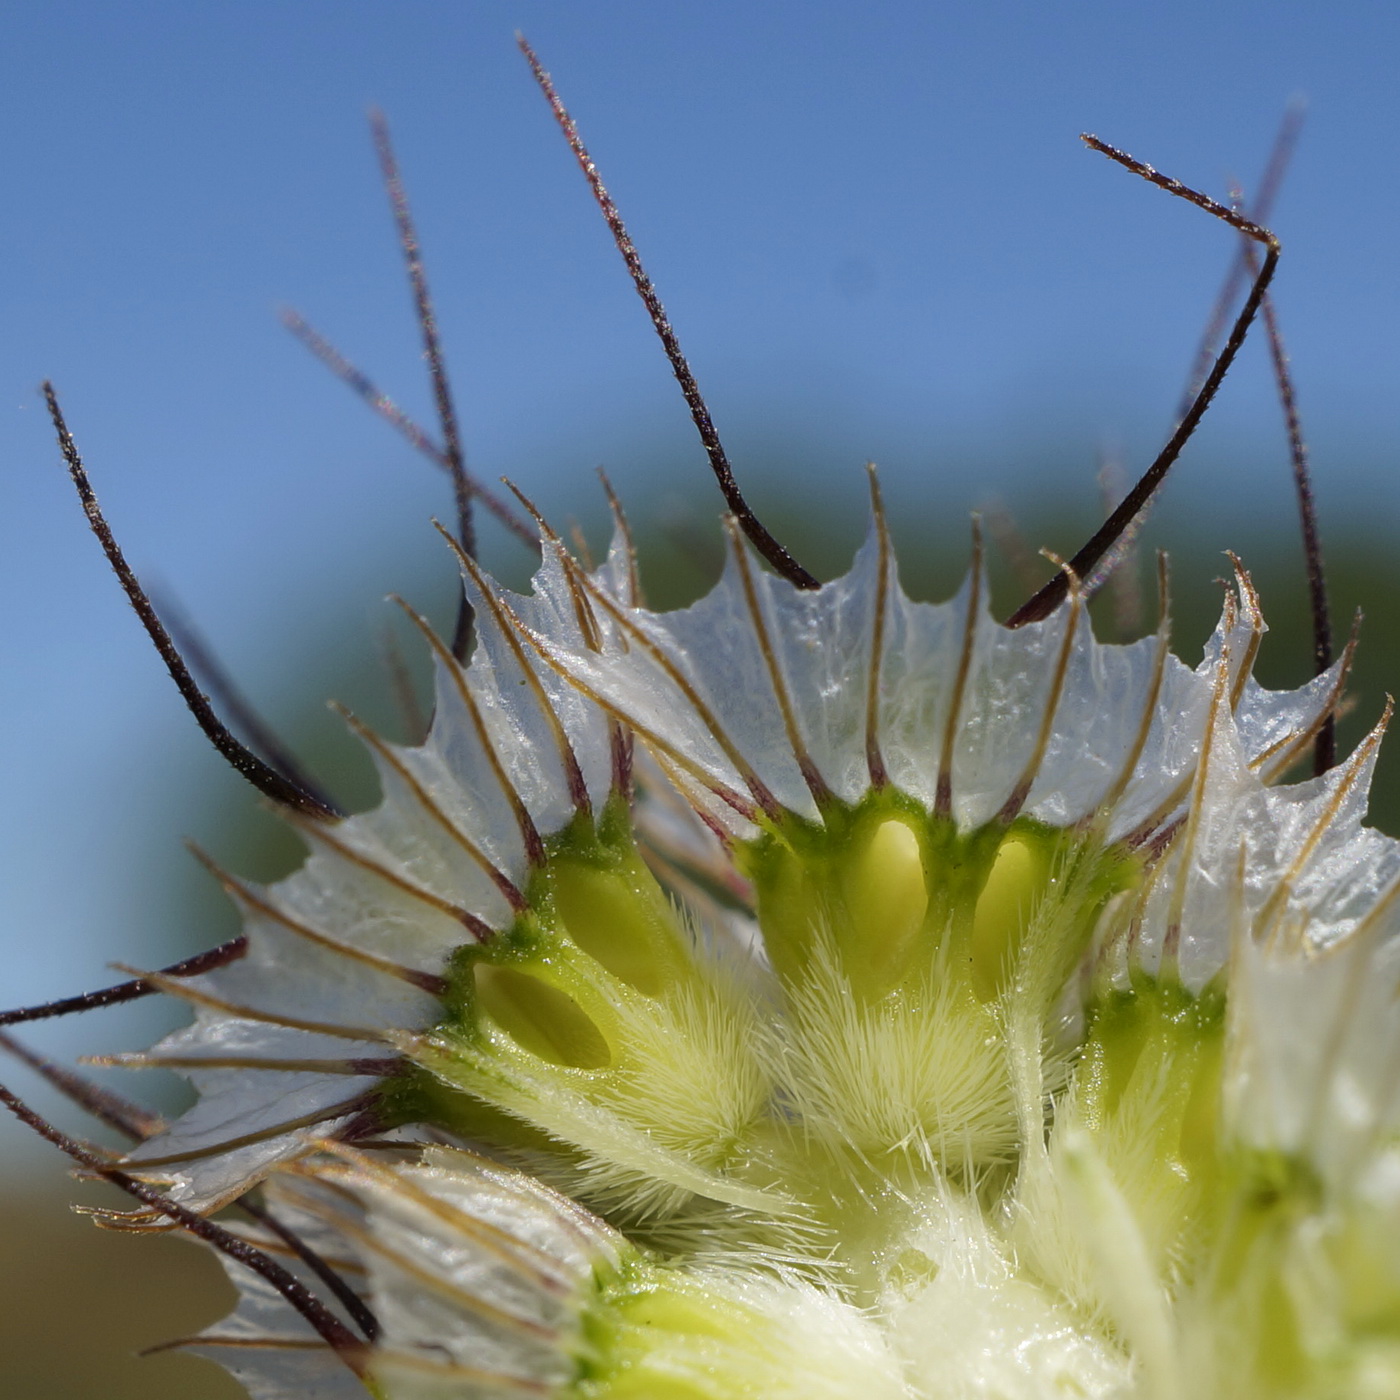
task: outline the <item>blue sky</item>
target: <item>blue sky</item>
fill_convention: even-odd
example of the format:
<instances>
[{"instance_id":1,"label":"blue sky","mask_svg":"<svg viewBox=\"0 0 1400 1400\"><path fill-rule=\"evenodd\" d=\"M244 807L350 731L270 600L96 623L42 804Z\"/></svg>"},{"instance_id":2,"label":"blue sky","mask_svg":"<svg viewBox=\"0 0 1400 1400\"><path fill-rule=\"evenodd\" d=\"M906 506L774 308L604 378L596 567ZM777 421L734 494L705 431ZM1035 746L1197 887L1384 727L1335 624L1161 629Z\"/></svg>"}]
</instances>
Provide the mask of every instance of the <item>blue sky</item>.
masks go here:
<instances>
[{"instance_id":1,"label":"blue sky","mask_svg":"<svg viewBox=\"0 0 1400 1400\"><path fill-rule=\"evenodd\" d=\"M1396 134L1400 10L1388 3L728 3L395 3L60 3L10 8L0 60L5 190L0 216L0 562L9 614L0 705L5 899L0 1004L103 982L107 959L160 957L166 853L239 790L203 747L118 597L64 481L35 387L52 376L112 521L138 569L165 580L274 712L313 630L369 639L388 588L441 584L447 572L427 519L449 508L441 482L309 360L275 322L278 305L295 304L417 414L430 404L363 114L372 102L389 112L425 242L473 463L485 477L509 473L560 515L592 509L591 469L602 462L637 508L662 511L705 472L673 385L585 190L511 41L526 30L570 103L661 288L740 470L776 455L804 462L800 486L858 514L862 460L877 459L907 536L994 493L1091 500L1094 450L1111 441L1140 467L1159 444L1231 246L1226 230L1083 151L1075 137L1088 128L1215 194L1256 177L1286 102L1307 97L1308 123L1274 221L1286 247L1276 291L1312 441L1325 516L1400 525ZM1278 419L1260 345L1251 346L1170 490L1178 514L1238 522L1289 512ZM92 1040L81 1026L49 1035L64 1051ZM759 500L792 492L791 478L758 486Z\"/></svg>"}]
</instances>

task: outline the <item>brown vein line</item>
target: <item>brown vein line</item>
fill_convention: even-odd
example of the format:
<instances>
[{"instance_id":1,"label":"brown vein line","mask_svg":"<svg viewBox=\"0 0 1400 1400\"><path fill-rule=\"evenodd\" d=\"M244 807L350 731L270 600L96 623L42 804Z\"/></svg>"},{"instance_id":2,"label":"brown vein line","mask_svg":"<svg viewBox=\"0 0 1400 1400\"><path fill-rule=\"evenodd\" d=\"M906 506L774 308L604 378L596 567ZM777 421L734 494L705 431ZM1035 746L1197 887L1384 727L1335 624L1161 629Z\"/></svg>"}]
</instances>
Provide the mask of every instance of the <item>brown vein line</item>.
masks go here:
<instances>
[{"instance_id":1,"label":"brown vein line","mask_svg":"<svg viewBox=\"0 0 1400 1400\"><path fill-rule=\"evenodd\" d=\"M1125 793L1148 742L1164 680L1166 663L1170 650L1171 635L1167 562L1165 554L1159 552L1159 619L1152 677L1134 743L1117 777L1097 805L1096 811L1105 825Z\"/></svg>"},{"instance_id":2,"label":"brown vein line","mask_svg":"<svg viewBox=\"0 0 1400 1400\"><path fill-rule=\"evenodd\" d=\"M970 673L981 604L982 571L982 541L979 519L974 515L972 525L973 543L967 615L957 671L950 699L950 709L945 725L940 757L935 799L935 814L942 816L950 816L952 807L952 769L954 750L966 684Z\"/></svg>"},{"instance_id":3,"label":"brown vein line","mask_svg":"<svg viewBox=\"0 0 1400 1400\"><path fill-rule=\"evenodd\" d=\"M341 1026L337 1024L302 1019L256 1009L193 987L176 979L166 977L159 973L145 972L116 963L117 969L150 982L159 990L180 999L239 1018L355 1041L385 1041L386 1037L382 1030Z\"/></svg>"},{"instance_id":4,"label":"brown vein line","mask_svg":"<svg viewBox=\"0 0 1400 1400\"><path fill-rule=\"evenodd\" d=\"M143 1358L171 1350L190 1347L205 1346L227 1349L282 1351L332 1351L328 1343L318 1340L272 1336L223 1336L215 1334L201 1334L167 1341L141 1350L135 1354Z\"/></svg>"},{"instance_id":5,"label":"brown vein line","mask_svg":"<svg viewBox=\"0 0 1400 1400\"><path fill-rule=\"evenodd\" d=\"M338 1168L321 1167L309 1169L308 1173L314 1180L328 1173L345 1182L354 1182L356 1170L372 1175L384 1189L401 1194L437 1220L468 1235L494 1257L544 1288L563 1293L568 1288L565 1266L545 1250L488 1221L468 1213L429 1192L412 1179L348 1145L330 1140L324 1146L326 1151L340 1157L345 1165Z\"/></svg>"},{"instance_id":6,"label":"brown vein line","mask_svg":"<svg viewBox=\"0 0 1400 1400\"><path fill-rule=\"evenodd\" d=\"M749 821L755 821L760 808L737 792L711 775L698 763L669 741L640 723L598 692L551 653L545 640L526 627L523 634L546 664L589 700L609 715L636 732L651 747L664 754L685 773Z\"/></svg>"},{"instance_id":7,"label":"brown vein line","mask_svg":"<svg viewBox=\"0 0 1400 1400\"><path fill-rule=\"evenodd\" d=\"M809 753L796 718L788 688L763 614L751 565L740 540L737 522L731 516L725 522L735 560L738 567L746 607L780 713L788 743L804 780L819 809L831 799L831 791Z\"/></svg>"},{"instance_id":8,"label":"brown vein line","mask_svg":"<svg viewBox=\"0 0 1400 1400\"><path fill-rule=\"evenodd\" d=\"M876 529L878 556L878 577L872 621L871 647L867 682L865 751L868 772L873 788L880 789L889 785L889 777L879 742L880 696L888 604L891 545L876 469L873 462L867 465L872 511Z\"/></svg>"},{"instance_id":9,"label":"brown vein line","mask_svg":"<svg viewBox=\"0 0 1400 1400\"><path fill-rule=\"evenodd\" d=\"M348 863L371 874L419 902L461 923L479 939L485 939L495 932L483 920L456 904L412 881L361 851L329 835L326 828L293 818L293 823L299 831L333 851Z\"/></svg>"},{"instance_id":10,"label":"brown vein line","mask_svg":"<svg viewBox=\"0 0 1400 1400\"><path fill-rule=\"evenodd\" d=\"M1044 758L1062 696L1070 660L1083 606L1077 580L1072 578L1069 587L1069 612L1035 746L1023 774L1011 791L998 817L1004 824L1012 821L1024 805Z\"/></svg>"},{"instance_id":11,"label":"brown vein line","mask_svg":"<svg viewBox=\"0 0 1400 1400\"><path fill-rule=\"evenodd\" d=\"M444 1361L390 1348L377 1348L376 1361L379 1366L388 1365L426 1375L473 1382L492 1389L507 1390L530 1396L547 1396L555 1393L555 1387L544 1383L453 1362Z\"/></svg>"},{"instance_id":12,"label":"brown vein line","mask_svg":"<svg viewBox=\"0 0 1400 1400\"><path fill-rule=\"evenodd\" d=\"M678 689L748 786L758 806L775 819L781 815L781 806L728 736L686 676L667 654L600 589L585 575L579 574L580 580L591 595ZM705 778L705 786L711 786L710 780Z\"/></svg>"},{"instance_id":13,"label":"brown vein line","mask_svg":"<svg viewBox=\"0 0 1400 1400\"><path fill-rule=\"evenodd\" d=\"M578 580L577 571L562 540L535 505L514 483L507 480L506 484L533 518L543 537L554 549L561 563L578 627L589 650L599 654L602 650L602 637L594 611ZM630 798L632 755L630 737L626 729L610 716L608 724L611 780L610 791ZM635 607L638 591L635 550L620 505L604 473L598 470L613 513L625 540L629 571L628 604ZM584 543L580 534L578 544Z\"/></svg>"},{"instance_id":14,"label":"brown vein line","mask_svg":"<svg viewBox=\"0 0 1400 1400\"><path fill-rule=\"evenodd\" d=\"M1394 701L1388 696L1383 715L1346 762L1336 786L1283 877L1279 880L1256 919L1256 929L1264 930L1272 923L1292 893L1294 885L1368 763L1377 750L1394 712ZM1270 947L1274 941L1274 933L1269 934Z\"/></svg>"},{"instance_id":15,"label":"brown vein line","mask_svg":"<svg viewBox=\"0 0 1400 1400\"><path fill-rule=\"evenodd\" d=\"M528 906L523 893L485 854L440 807L417 778L382 739L342 706L333 705L350 727L398 776L410 790L420 805L470 857L497 887L515 913L523 912Z\"/></svg>"},{"instance_id":16,"label":"brown vein line","mask_svg":"<svg viewBox=\"0 0 1400 1400\"><path fill-rule=\"evenodd\" d=\"M577 625L589 650L596 652L601 651L601 639L596 620L586 596L578 586L568 551L562 539L531 500L510 480L506 478L505 483L525 508L535 522L544 540L551 545L561 562ZM576 538L576 543L583 544L581 535ZM592 568L591 561L585 558L585 562Z\"/></svg>"},{"instance_id":17,"label":"brown vein line","mask_svg":"<svg viewBox=\"0 0 1400 1400\"><path fill-rule=\"evenodd\" d=\"M322 1201L303 1196L299 1203L303 1209L325 1220L366 1250L378 1256L414 1280L479 1317L533 1341L551 1342L558 1336L554 1329L499 1308L429 1269L376 1237L344 1212Z\"/></svg>"},{"instance_id":18,"label":"brown vein line","mask_svg":"<svg viewBox=\"0 0 1400 1400\"><path fill-rule=\"evenodd\" d=\"M1173 969L1177 963L1181 924L1196 836L1201 818L1204 791L1214 744L1215 730L1221 705L1225 702L1229 679L1229 643L1223 646L1204 731L1192 789L1192 800L1187 814L1178 873L1173 886L1167 926L1163 941L1162 960L1164 971L1169 962Z\"/></svg>"},{"instance_id":19,"label":"brown vein line","mask_svg":"<svg viewBox=\"0 0 1400 1400\"><path fill-rule=\"evenodd\" d=\"M531 666L514 631L520 624L514 613L499 597L482 571L449 533L437 524L439 531L457 556L461 565L468 573L486 604L499 631L515 658L556 743L572 801L580 813L591 813L591 802L581 768L563 723L552 705L539 677Z\"/></svg>"},{"instance_id":20,"label":"brown vein line","mask_svg":"<svg viewBox=\"0 0 1400 1400\"><path fill-rule=\"evenodd\" d=\"M1250 636L1231 690L1230 705L1232 712L1237 710L1249 679L1261 645L1264 630L1262 610L1252 578L1239 559L1232 551L1226 551L1233 567L1240 592L1242 606L1250 624Z\"/></svg>"},{"instance_id":21,"label":"brown vein line","mask_svg":"<svg viewBox=\"0 0 1400 1400\"><path fill-rule=\"evenodd\" d=\"M525 803L508 775L491 739L479 707L468 683L465 669L427 621L403 599L393 594L391 599L398 604L421 633L451 678L455 689L471 721L479 742L495 777L513 812L531 866L543 865L545 858L543 842Z\"/></svg>"},{"instance_id":22,"label":"brown vein line","mask_svg":"<svg viewBox=\"0 0 1400 1400\"><path fill-rule=\"evenodd\" d=\"M397 1058L355 1059L305 1059L238 1056L163 1055L152 1053L120 1053L82 1057L84 1062L96 1066L132 1069L157 1068L188 1069L247 1069L283 1072L302 1072L361 1077L371 1075L385 1077L402 1068L404 1062Z\"/></svg>"},{"instance_id":23,"label":"brown vein line","mask_svg":"<svg viewBox=\"0 0 1400 1400\"><path fill-rule=\"evenodd\" d=\"M607 499L617 530L623 541L626 558L629 590L628 603L632 606L642 606L642 597L636 548L628 519L619 499L605 471L599 467L598 475Z\"/></svg>"},{"instance_id":24,"label":"brown vein line","mask_svg":"<svg viewBox=\"0 0 1400 1400\"><path fill-rule=\"evenodd\" d=\"M307 942L439 997L445 993L448 983L440 975L411 968L374 952L353 946L320 931L307 924L254 893L251 888L225 871L206 852L191 844L191 852L219 882L227 893L239 903L281 926Z\"/></svg>"},{"instance_id":25,"label":"brown vein line","mask_svg":"<svg viewBox=\"0 0 1400 1400\"><path fill-rule=\"evenodd\" d=\"M1251 769L1260 769L1282 750L1282 755L1261 773L1261 781L1267 785L1277 780L1292 764L1301 752L1321 730L1329 717L1335 715L1342 700L1346 684L1349 679L1359 641L1359 632L1362 615L1359 608L1354 618L1350 637L1341 657L1336 680L1330 689L1323 705L1304 729L1277 741L1250 762Z\"/></svg>"},{"instance_id":26,"label":"brown vein line","mask_svg":"<svg viewBox=\"0 0 1400 1400\"><path fill-rule=\"evenodd\" d=\"M363 1107L368 1099L362 1094L342 1103L308 1113L261 1130L235 1136L204 1147L149 1157L125 1157L121 1164L135 1174L144 1174L156 1168L203 1159L258 1143L339 1117Z\"/></svg>"}]
</instances>

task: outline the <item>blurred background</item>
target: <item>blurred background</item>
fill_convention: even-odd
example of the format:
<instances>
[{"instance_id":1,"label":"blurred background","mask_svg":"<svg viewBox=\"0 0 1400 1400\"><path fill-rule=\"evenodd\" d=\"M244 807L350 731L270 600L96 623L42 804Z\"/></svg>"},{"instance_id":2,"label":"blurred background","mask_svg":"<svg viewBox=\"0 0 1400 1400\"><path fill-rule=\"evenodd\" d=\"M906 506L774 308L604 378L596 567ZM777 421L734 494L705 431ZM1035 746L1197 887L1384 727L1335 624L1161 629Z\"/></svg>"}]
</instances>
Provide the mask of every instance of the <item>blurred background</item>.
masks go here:
<instances>
[{"instance_id":1,"label":"blurred background","mask_svg":"<svg viewBox=\"0 0 1400 1400\"><path fill-rule=\"evenodd\" d=\"M638 526L655 600L694 597L718 568L717 495L664 361L576 168L511 41L524 29L557 79L662 291L739 473L768 523L819 573L841 571L865 530L864 460L878 462L910 591L944 597L964 570L969 509L1005 509L1028 542L1069 554L1098 521L1101 459L1137 474L1165 440L1207 314L1235 247L1228 230L1081 149L1089 129L1218 196L1255 184L1287 103L1306 99L1306 124L1272 220L1286 247L1275 291L1310 442L1339 633L1366 607L1352 734L1400 683L1399 279L1394 254L1400 12L1390 3L954 4L710 0L705 6L554 0L51 3L7 10L0 79L7 198L0 210L0 561L4 598L1 1006L105 985L112 959L153 967L232 935L235 921L180 847L191 836L241 874L270 878L296 857L189 721L84 527L36 391L53 378L112 525L141 576L179 600L261 709L348 801L373 797L326 696L399 733L382 657L391 588L448 622L454 571L428 520L452 509L443 479L296 345L275 316L292 304L415 415L429 422L431 398L363 114L374 103L389 113L423 239L474 471L512 477L558 521L605 532L594 467L605 465ZM58 1155L0 1123L0 1381L13 1397L234 1397L239 1389L196 1358L131 1353L208 1323L225 1303L217 1268L186 1244L105 1236L73 1215ZM1173 551L1180 653L1194 662L1217 609L1227 546L1253 567L1273 629L1259 670L1268 684L1297 684L1309 674L1304 582L1283 427L1262 338L1255 337L1180 465L1143 539ZM36 1028L28 1039L60 1058L145 1044L181 1013L145 1004ZM484 560L516 584L528 577L529 553L485 526ZM1400 761L1392 747L1373 810L1400 831ZM8 1066L5 1076L76 1131L80 1121ZM997 599L1004 614L1025 590L1000 558Z\"/></svg>"}]
</instances>

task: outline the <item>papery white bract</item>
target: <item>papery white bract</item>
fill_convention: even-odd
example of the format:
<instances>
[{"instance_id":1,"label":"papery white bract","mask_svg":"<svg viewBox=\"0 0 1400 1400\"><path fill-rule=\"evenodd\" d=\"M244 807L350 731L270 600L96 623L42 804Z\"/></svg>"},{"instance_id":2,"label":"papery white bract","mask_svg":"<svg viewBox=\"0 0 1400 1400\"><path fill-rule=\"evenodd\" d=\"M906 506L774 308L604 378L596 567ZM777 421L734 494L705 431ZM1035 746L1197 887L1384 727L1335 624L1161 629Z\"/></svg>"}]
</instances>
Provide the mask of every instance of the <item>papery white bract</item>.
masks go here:
<instances>
[{"instance_id":1,"label":"papery white bract","mask_svg":"<svg viewBox=\"0 0 1400 1400\"><path fill-rule=\"evenodd\" d=\"M1264 691L1250 675L1264 622L1242 569L1199 667L1183 666L1160 635L1125 647L1097 643L1077 595L1045 621L1009 631L991 619L978 563L954 601L934 607L903 595L879 513L851 574L810 593L764 573L736 537L725 578L692 609L659 615L639 607L625 539L591 575L549 534L532 595L508 595L468 563L481 640L465 670L439 644L435 722L420 750L370 740L385 790L378 810L309 832L307 865L270 890L236 889L247 914L248 956L183 986L198 1019L149 1058L199 1069L200 1104L128 1162L183 1203L208 1211L258 1184L339 1259L380 1320L361 1379L269 1321L262 1286L205 1344L232 1358L258 1397L326 1395L655 1397L670 1400L829 1395L1026 1397L1393 1394L1400 1383L1400 1292L1395 901L1400 847L1359 824L1380 729L1330 775L1279 785L1339 699L1346 662L1294 693Z\"/></svg>"}]
</instances>

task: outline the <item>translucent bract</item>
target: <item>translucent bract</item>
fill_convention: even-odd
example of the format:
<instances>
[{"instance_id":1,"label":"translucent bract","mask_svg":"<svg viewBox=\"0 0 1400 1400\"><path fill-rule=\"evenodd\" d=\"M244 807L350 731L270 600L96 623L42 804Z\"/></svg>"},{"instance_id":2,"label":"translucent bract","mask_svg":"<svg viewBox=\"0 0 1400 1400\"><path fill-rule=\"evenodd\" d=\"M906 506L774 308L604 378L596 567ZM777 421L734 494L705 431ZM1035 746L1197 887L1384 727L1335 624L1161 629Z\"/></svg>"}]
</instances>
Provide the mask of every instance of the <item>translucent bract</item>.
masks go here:
<instances>
[{"instance_id":1,"label":"translucent bract","mask_svg":"<svg viewBox=\"0 0 1400 1400\"><path fill-rule=\"evenodd\" d=\"M261 1397L768 1397L1330 1396L1400 1394L1400 1157L1397 1153L1397 844L1360 825L1380 728L1326 777L1282 782L1339 699L1345 662L1295 693L1265 691L1251 677L1264 621L1241 569L1199 667L1177 661L1162 633L1126 647L1098 644L1077 594L1047 621L1008 631L989 616L978 562L955 600L937 607L904 596L879 513L850 574L806 594L764 572L736 538L720 585L691 609L660 615L640 607L626 539L591 573L549 535L531 596L511 596L466 564L480 639L465 669L438 642L435 720L422 748L397 748L368 735L385 792L377 810L332 825L303 823L310 851L302 870L267 890L231 885L246 914L247 956L173 989L195 1003L195 1023L137 1060L183 1066L202 1093L194 1110L132 1153L127 1168L208 1212L254 1187L368 1301L380 1327L349 1364L240 1265L241 1308L199 1342Z\"/></svg>"}]
</instances>

